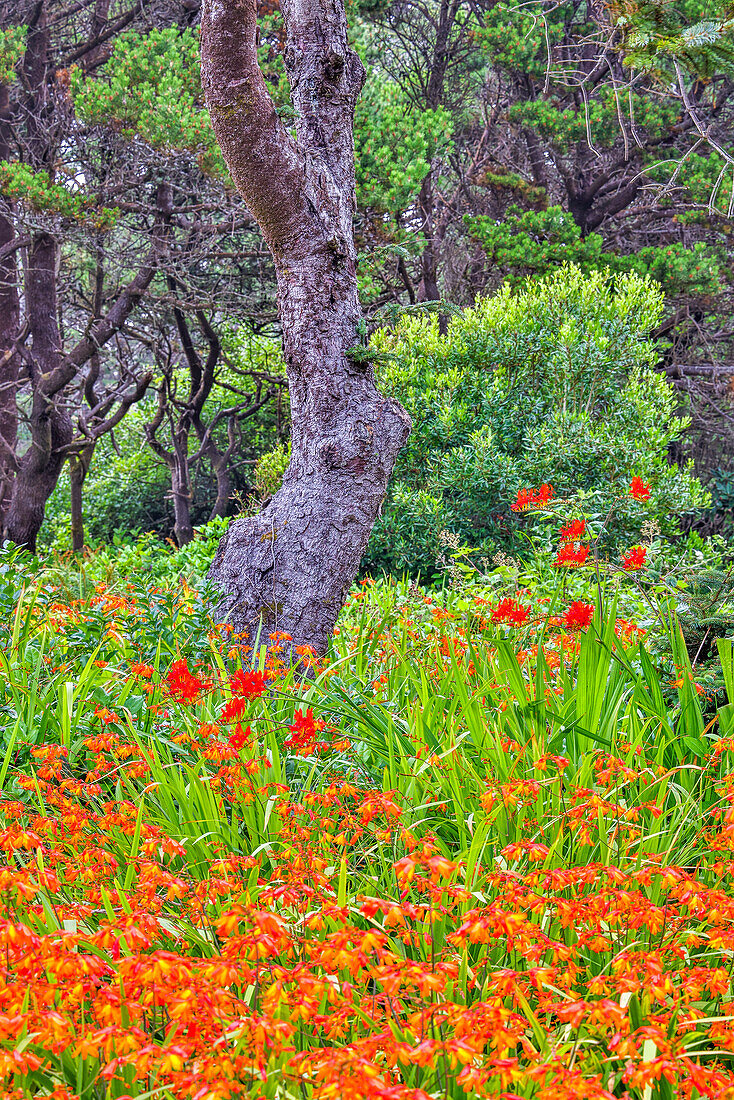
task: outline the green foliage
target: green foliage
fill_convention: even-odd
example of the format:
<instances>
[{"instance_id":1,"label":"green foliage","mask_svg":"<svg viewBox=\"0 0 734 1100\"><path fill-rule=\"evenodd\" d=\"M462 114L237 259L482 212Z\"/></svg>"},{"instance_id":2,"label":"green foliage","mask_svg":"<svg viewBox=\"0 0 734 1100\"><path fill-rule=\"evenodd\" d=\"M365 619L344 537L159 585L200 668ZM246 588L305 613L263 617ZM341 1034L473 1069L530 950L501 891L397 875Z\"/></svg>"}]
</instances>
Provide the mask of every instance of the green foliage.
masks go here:
<instances>
[{"instance_id":1,"label":"green foliage","mask_svg":"<svg viewBox=\"0 0 734 1100\"><path fill-rule=\"evenodd\" d=\"M256 489L263 501L271 498L280 487L283 477L291 458L291 451L290 442L286 445L279 442L273 450L262 455L257 461L254 478Z\"/></svg>"},{"instance_id":2,"label":"green foliage","mask_svg":"<svg viewBox=\"0 0 734 1100\"><path fill-rule=\"evenodd\" d=\"M359 206L394 215L406 209L416 197L433 157L447 149L453 136L451 116L443 108L422 111L412 107L397 85L374 76L364 88L357 103L355 118L355 135L357 198Z\"/></svg>"},{"instance_id":3,"label":"green foliage","mask_svg":"<svg viewBox=\"0 0 734 1100\"><path fill-rule=\"evenodd\" d=\"M510 121L532 126L543 139L552 142L560 152L569 152L577 142L585 145L589 139L596 148L611 148L618 142L620 134L620 111L633 111L635 127L656 142L665 137L680 113L680 105L648 95L645 90L632 89L623 102L614 88L605 83L595 88L591 97L568 100L568 84L563 78L557 80L562 65L548 59L548 47L557 52L563 49L571 32L579 38L594 33L594 25L582 8L573 13L563 6L551 11L541 19L532 11L520 11L511 4L502 2L491 8L476 36L477 43L497 69L515 79L531 77L538 82L549 82L549 95L527 97L511 105L508 114Z\"/></svg>"},{"instance_id":4,"label":"green foliage","mask_svg":"<svg viewBox=\"0 0 734 1100\"><path fill-rule=\"evenodd\" d=\"M662 0L638 0L630 4L612 4L612 12L616 27L622 32L626 61L631 67L663 77L669 77L675 60L689 73L707 80L718 74L734 74L734 22L728 0L719 0L705 5L699 2L674 5Z\"/></svg>"},{"instance_id":5,"label":"green foliage","mask_svg":"<svg viewBox=\"0 0 734 1100\"><path fill-rule=\"evenodd\" d=\"M465 216L464 221L471 235L480 242L489 260L514 274L516 280L529 273L544 274L565 261L573 263L586 270L600 265L602 252L602 237L594 232L582 238L580 229L572 216L556 205L541 211L523 210L519 205L511 205L502 221L486 216Z\"/></svg>"},{"instance_id":6,"label":"green foliage","mask_svg":"<svg viewBox=\"0 0 734 1100\"><path fill-rule=\"evenodd\" d=\"M111 545L99 547L91 556L93 574L105 581L114 576L123 576L131 579L142 576L150 577L163 584L175 586L181 577L204 589L207 572L214 558L219 542L229 528L230 518L219 517L195 528L194 540L179 549L170 542L164 544L152 533L140 535L135 538L116 538Z\"/></svg>"},{"instance_id":7,"label":"green foliage","mask_svg":"<svg viewBox=\"0 0 734 1100\"><path fill-rule=\"evenodd\" d=\"M670 194L661 196L660 203L675 210L674 221L679 224L708 224L708 215L700 211L679 210L681 196L688 203L711 208L719 214L727 214L732 187L732 167L727 167L725 159L712 150L707 156L691 152L683 159L672 149L670 159L655 160L647 169L650 179L666 185L674 175L673 185L677 190ZM729 234L731 227L725 223L721 227L723 234Z\"/></svg>"},{"instance_id":8,"label":"green foliage","mask_svg":"<svg viewBox=\"0 0 734 1100\"><path fill-rule=\"evenodd\" d=\"M500 2L493 6L485 15L482 26L476 33L477 43L496 67L505 72L522 72L538 80L544 79L547 70L546 39L544 24L531 13L527 11L520 12L510 4ZM561 21L558 11L549 13L547 24L551 36Z\"/></svg>"},{"instance_id":9,"label":"green foliage","mask_svg":"<svg viewBox=\"0 0 734 1100\"><path fill-rule=\"evenodd\" d=\"M10 85L16 77L16 68L25 51L25 46L27 30L27 26L11 26L10 28L0 31L0 84Z\"/></svg>"},{"instance_id":10,"label":"green foliage","mask_svg":"<svg viewBox=\"0 0 734 1100\"><path fill-rule=\"evenodd\" d=\"M69 180L65 186L52 180L48 172L44 170L35 171L24 163L1 161L0 166L0 192L12 201L24 203L30 209L39 213L54 214L81 223L85 223L103 231L113 228L120 215L119 208L98 207L94 198L81 191L75 181Z\"/></svg>"},{"instance_id":11,"label":"green foliage","mask_svg":"<svg viewBox=\"0 0 734 1100\"><path fill-rule=\"evenodd\" d=\"M700 569L693 574L678 602L677 612L691 658L705 660L713 648L717 638L724 636L734 637L734 574L731 570L711 569Z\"/></svg>"},{"instance_id":12,"label":"green foliage","mask_svg":"<svg viewBox=\"0 0 734 1100\"><path fill-rule=\"evenodd\" d=\"M413 433L399 457L385 509L369 545L365 569L401 572L412 564L414 572L430 575L442 527L490 557L499 549L518 550L529 536L536 546L546 546L550 537L540 520L520 521L510 508L519 489L550 482L560 497L576 499L601 520L620 497L605 528L603 550L610 552L639 536L641 524L654 518L665 536L678 532L678 515L699 508L706 496L690 471L667 464L668 446L686 424L674 416L674 395L663 377L655 372L656 348L646 334L656 325L663 309L663 294L655 284L632 273L617 276L566 266L549 277L514 291L507 287L451 322L446 336L440 336L436 317L404 318L394 332L380 331L372 339L377 352L394 356L383 363L382 388L400 399L413 419ZM653 489L645 510L627 494L632 476L641 476ZM391 548L412 495L420 522L407 522L395 554Z\"/></svg>"},{"instance_id":13,"label":"green foliage","mask_svg":"<svg viewBox=\"0 0 734 1100\"><path fill-rule=\"evenodd\" d=\"M71 71L71 93L78 116L90 124L116 126L127 136L141 138L154 148L164 152L187 151L195 154L202 170L212 175L226 177L227 173L203 99L201 87L197 36L193 31L167 28L143 34L134 31L120 36L115 40L111 57L93 78L86 78L78 67Z\"/></svg>"},{"instance_id":14,"label":"green foliage","mask_svg":"<svg viewBox=\"0 0 734 1100\"><path fill-rule=\"evenodd\" d=\"M509 116L512 122L533 126L543 138L555 144L559 151L568 153L576 143L586 144L589 138L592 145L610 149L618 142L620 130L618 101L612 88L598 89L594 99L575 107L545 99L528 100L510 107ZM660 103L650 97L634 96L633 100L635 125L645 130L650 140L658 142L666 137L675 121L680 117L680 106L675 103Z\"/></svg>"},{"instance_id":15,"label":"green foliage","mask_svg":"<svg viewBox=\"0 0 734 1100\"><path fill-rule=\"evenodd\" d=\"M487 170L482 179L482 183L499 191L505 190L511 192L533 205L542 209L546 208L548 204L548 197L547 192L544 188L530 184L522 176L514 172Z\"/></svg>"},{"instance_id":16,"label":"green foliage","mask_svg":"<svg viewBox=\"0 0 734 1100\"><path fill-rule=\"evenodd\" d=\"M490 261L509 273L510 282L517 282L527 274L546 274L563 262L573 263L585 272L604 267L613 272L633 272L656 279L667 294L716 295L721 285L722 265L713 249L699 241L689 248L679 242L659 247L644 247L633 253L621 255L603 251L603 238L594 232L582 237L581 230L571 215L557 205L541 211L525 210L516 205L509 207L502 222L488 216L464 217L469 232L481 243Z\"/></svg>"}]
</instances>

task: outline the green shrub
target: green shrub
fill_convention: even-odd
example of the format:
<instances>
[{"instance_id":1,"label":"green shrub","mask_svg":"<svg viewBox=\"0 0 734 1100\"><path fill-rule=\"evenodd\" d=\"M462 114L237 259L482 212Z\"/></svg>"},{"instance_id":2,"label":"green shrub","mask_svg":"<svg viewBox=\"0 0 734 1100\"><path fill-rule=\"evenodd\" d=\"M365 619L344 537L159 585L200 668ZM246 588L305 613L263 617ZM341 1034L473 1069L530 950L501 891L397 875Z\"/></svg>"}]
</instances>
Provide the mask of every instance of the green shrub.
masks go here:
<instances>
[{"instance_id":1,"label":"green shrub","mask_svg":"<svg viewBox=\"0 0 734 1100\"><path fill-rule=\"evenodd\" d=\"M273 450L267 452L259 458L255 467L254 477L256 489L263 501L270 499L280 487L285 472L290 461L291 453L290 441L288 444L278 443Z\"/></svg>"},{"instance_id":2,"label":"green shrub","mask_svg":"<svg viewBox=\"0 0 734 1100\"><path fill-rule=\"evenodd\" d=\"M441 528L451 530L463 542L490 556L499 550L518 552L528 537L544 547L550 539L539 518L510 510L519 489L551 483L557 496L582 504L586 514L603 518L604 550L612 552L638 538L642 523L654 522L666 538L679 534L679 515L699 509L707 497L689 468L668 464L668 448L688 422L679 416L673 391L654 369L658 350L649 335L663 312L663 294L658 285L635 274L584 273L569 264L548 277L514 291L507 287L451 321L446 336L440 335L436 316L404 317L394 331L380 330L372 339L382 365L381 388L401 400L413 419L413 432L398 460L382 517L375 528L364 563L366 570L430 575ZM623 490L636 475L650 485L651 495L644 508Z\"/></svg>"}]
</instances>

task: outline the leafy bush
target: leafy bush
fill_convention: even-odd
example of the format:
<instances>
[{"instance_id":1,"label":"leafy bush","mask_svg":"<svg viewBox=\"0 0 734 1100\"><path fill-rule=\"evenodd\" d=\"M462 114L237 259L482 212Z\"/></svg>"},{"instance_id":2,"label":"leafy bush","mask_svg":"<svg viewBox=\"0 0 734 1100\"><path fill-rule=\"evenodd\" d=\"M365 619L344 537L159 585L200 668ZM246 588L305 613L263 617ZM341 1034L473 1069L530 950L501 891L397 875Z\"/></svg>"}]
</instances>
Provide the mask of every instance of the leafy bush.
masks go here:
<instances>
[{"instance_id":1,"label":"leafy bush","mask_svg":"<svg viewBox=\"0 0 734 1100\"><path fill-rule=\"evenodd\" d=\"M554 274L515 291L506 288L451 321L446 336L440 335L436 317L404 317L394 331L380 330L371 341L382 367L381 388L401 400L413 419L413 432L398 460L386 503L369 545L363 568L401 573L407 566L426 577L439 551L439 534L444 528L489 557L499 550L518 552L527 537L547 546L542 522L513 514L510 504L521 488L551 483L557 497L575 500L588 513L604 519L604 551L613 552L639 537L642 522L654 522L666 538L679 534L679 515L699 508L707 497L689 468L667 463L668 446L688 423L676 414L675 396L663 377L655 372L656 346L648 335L662 315L663 295L658 285L633 273L616 275L566 266ZM648 505L643 511L626 490L635 475L652 487Z\"/></svg>"}]
</instances>

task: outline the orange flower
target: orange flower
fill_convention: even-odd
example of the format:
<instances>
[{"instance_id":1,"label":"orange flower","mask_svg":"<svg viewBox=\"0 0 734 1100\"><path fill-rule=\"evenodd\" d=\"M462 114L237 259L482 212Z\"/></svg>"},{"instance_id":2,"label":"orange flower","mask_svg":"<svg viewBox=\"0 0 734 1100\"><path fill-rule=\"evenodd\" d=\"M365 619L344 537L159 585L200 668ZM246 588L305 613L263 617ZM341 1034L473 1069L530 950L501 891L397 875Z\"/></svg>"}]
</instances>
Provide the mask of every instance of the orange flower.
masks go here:
<instances>
[{"instance_id":1,"label":"orange flower","mask_svg":"<svg viewBox=\"0 0 734 1100\"><path fill-rule=\"evenodd\" d=\"M586 531L586 522L582 519L576 519L563 526L560 532L560 539L563 541L571 541L575 542L585 537Z\"/></svg>"},{"instance_id":2,"label":"orange flower","mask_svg":"<svg viewBox=\"0 0 734 1100\"><path fill-rule=\"evenodd\" d=\"M561 546L558 551L554 563L555 567L576 568L584 566L590 551L589 545L575 544L570 542Z\"/></svg>"},{"instance_id":3,"label":"orange flower","mask_svg":"<svg viewBox=\"0 0 734 1100\"><path fill-rule=\"evenodd\" d=\"M554 496L554 491L552 486L544 483L539 489L523 489L519 490L515 501L511 506L512 511L524 511L530 509L545 507Z\"/></svg>"},{"instance_id":4,"label":"orange flower","mask_svg":"<svg viewBox=\"0 0 734 1100\"><path fill-rule=\"evenodd\" d=\"M639 545L628 550L623 560L623 568L627 571L633 571L642 569L645 564L647 552L647 548Z\"/></svg>"},{"instance_id":5,"label":"orange flower","mask_svg":"<svg viewBox=\"0 0 734 1100\"><path fill-rule=\"evenodd\" d=\"M594 612L594 608L592 604L588 604L581 601L575 601L568 608L563 617L563 623L568 629L572 630L587 629L592 620Z\"/></svg>"},{"instance_id":6,"label":"orange flower","mask_svg":"<svg viewBox=\"0 0 734 1100\"><path fill-rule=\"evenodd\" d=\"M630 489L630 494L634 499L642 501L650 498L651 492L649 484L643 482L642 478L636 476L632 478Z\"/></svg>"}]
</instances>

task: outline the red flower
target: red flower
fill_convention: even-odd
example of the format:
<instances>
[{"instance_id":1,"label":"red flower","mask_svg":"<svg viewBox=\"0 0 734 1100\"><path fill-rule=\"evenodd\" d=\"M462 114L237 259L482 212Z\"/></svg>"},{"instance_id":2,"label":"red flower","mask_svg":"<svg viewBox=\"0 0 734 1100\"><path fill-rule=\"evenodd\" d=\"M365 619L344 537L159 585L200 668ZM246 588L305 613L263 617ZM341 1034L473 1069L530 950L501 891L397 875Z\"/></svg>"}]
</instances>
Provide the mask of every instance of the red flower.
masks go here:
<instances>
[{"instance_id":1,"label":"red flower","mask_svg":"<svg viewBox=\"0 0 734 1100\"><path fill-rule=\"evenodd\" d=\"M647 549L640 545L630 548L623 560L623 566L625 570L630 571L642 569L645 564Z\"/></svg>"},{"instance_id":2,"label":"red flower","mask_svg":"<svg viewBox=\"0 0 734 1100\"><path fill-rule=\"evenodd\" d=\"M571 604L563 617L563 622L565 626L572 630L581 629L586 629L590 624L593 618L594 608L592 604L588 604L581 601L576 601Z\"/></svg>"},{"instance_id":3,"label":"red flower","mask_svg":"<svg viewBox=\"0 0 734 1100\"><path fill-rule=\"evenodd\" d=\"M233 698L224 705L219 719L224 722L238 721L244 715L248 708L247 700L242 698Z\"/></svg>"},{"instance_id":4,"label":"red flower","mask_svg":"<svg viewBox=\"0 0 734 1100\"><path fill-rule=\"evenodd\" d=\"M285 740L284 746L292 749L305 755L314 748L314 743L316 736L324 727L324 721L314 719L312 708L307 708L305 715L299 708L294 715L294 723L288 727L291 736Z\"/></svg>"},{"instance_id":5,"label":"red flower","mask_svg":"<svg viewBox=\"0 0 734 1100\"><path fill-rule=\"evenodd\" d=\"M511 506L512 511L522 511L538 507L543 507L554 497L554 491L552 486L544 483L539 489L522 489L518 491L517 499Z\"/></svg>"},{"instance_id":6,"label":"red flower","mask_svg":"<svg viewBox=\"0 0 734 1100\"><path fill-rule=\"evenodd\" d=\"M584 565L588 556L590 549L588 545L577 545L569 542L559 548L554 565L558 567L576 568Z\"/></svg>"},{"instance_id":7,"label":"red flower","mask_svg":"<svg viewBox=\"0 0 734 1100\"><path fill-rule=\"evenodd\" d=\"M518 627L523 625L529 617L530 611L530 607L523 606L512 598L508 597L501 600L498 606L492 613L491 618L493 623L507 623Z\"/></svg>"},{"instance_id":8,"label":"red flower","mask_svg":"<svg viewBox=\"0 0 734 1100\"><path fill-rule=\"evenodd\" d=\"M258 672L238 670L230 679L229 687L233 695L241 698L250 699L259 697L263 695L265 690L265 679L263 673Z\"/></svg>"},{"instance_id":9,"label":"red flower","mask_svg":"<svg viewBox=\"0 0 734 1100\"><path fill-rule=\"evenodd\" d=\"M634 476L632 480L630 488L630 494L635 500L649 500L651 492L649 484L644 483L642 479L638 476Z\"/></svg>"},{"instance_id":10,"label":"red flower","mask_svg":"<svg viewBox=\"0 0 734 1100\"><path fill-rule=\"evenodd\" d=\"M561 541L577 541L585 536L586 532L586 521L577 519L567 524L561 528L560 537Z\"/></svg>"},{"instance_id":11,"label":"red flower","mask_svg":"<svg viewBox=\"0 0 734 1100\"><path fill-rule=\"evenodd\" d=\"M195 676L189 671L186 660L182 659L173 663L167 677L168 688L171 695L176 701L184 703L195 703L206 686L204 681Z\"/></svg>"},{"instance_id":12,"label":"red flower","mask_svg":"<svg viewBox=\"0 0 734 1100\"><path fill-rule=\"evenodd\" d=\"M229 745L234 749L239 750L245 745L252 735L251 727L248 725L245 731L239 724L228 740Z\"/></svg>"}]
</instances>

